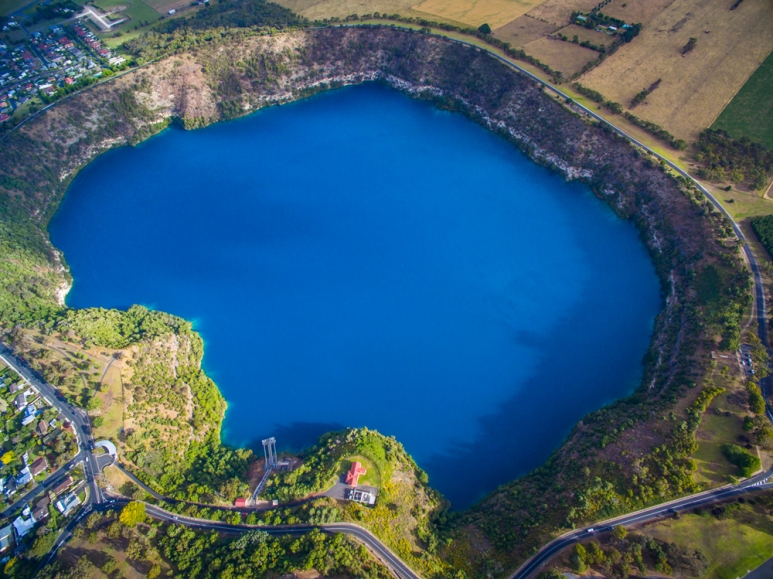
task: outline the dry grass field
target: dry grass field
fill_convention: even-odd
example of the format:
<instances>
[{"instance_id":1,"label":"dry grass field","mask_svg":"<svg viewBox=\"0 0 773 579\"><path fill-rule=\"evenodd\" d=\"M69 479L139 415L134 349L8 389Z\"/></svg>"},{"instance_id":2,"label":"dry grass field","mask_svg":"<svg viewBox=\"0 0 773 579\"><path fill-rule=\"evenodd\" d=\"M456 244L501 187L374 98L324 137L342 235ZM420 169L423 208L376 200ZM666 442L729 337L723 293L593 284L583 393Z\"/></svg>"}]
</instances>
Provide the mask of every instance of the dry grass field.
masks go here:
<instances>
[{"instance_id":1,"label":"dry grass field","mask_svg":"<svg viewBox=\"0 0 773 579\"><path fill-rule=\"evenodd\" d=\"M551 34L558 28L556 25L544 22L531 17L527 15L524 15L493 31L493 33L496 37L518 48Z\"/></svg>"},{"instance_id":2,"label":"dry grass field","mask_svg":"<svg viewBox=\"0 0 773 579\"><path fill-rule=\"evenodd\" d=\"M492 29L502 26L525 14L546 0L426 0L415 6L415 10L429 14L458 21L476 27L484 23L488 23Z\"/></svg>"},{"instance_id":3,"label":"dry grass field","mask_svg":"<svg viewBox=\"0 0 773 579\"><path fill-rule=\"evenodd\" d=\"M529 12L529 16L560 26L564 26L569 24L571 15L573 11L581 11L586 12L590 10L598 4L599 0L547 0L547 1Z\"/></svg>"},{"instance_id":4,"label":"dry grass field","mask_svg":"<svg viewBox=\"0 0 773 579\"><path fill-rule=\"evenodd\" d=\"M553 69L561 71L565 77L569 77L582 69L585 64L597 58L598 54L596 51L551 37L544 37L523 47L526 53L537 58L542 62L549 65Z\"/></svg>"},{"instance_id":5,"label":"dry grass field","mask_svg":"<svg viewBox=\"0 0 773 579\"><path fill-rule=\"evenodd\" d=\"M571 40L575 35L578 37L578 42L588 41L595 45L609 45L614 41L615 37L607 34L606 33L588 29L571 23L570 25L562 28L555 33L555 35L561 34L567 37Z\"/></svg>"},{"instance_id":6,"label":"dry grass field","mask_svg":"<svg viewBox=\"0 0 773 579\"><path fill-rule=\"evenodd\" d=\"M389 14L397 13L406 16L410 15L410 7L416 4L416 0L278 0L277 3L288 8L301 15L312 20L334 17L344 17L354 14L362 15L377 12Z\"/></svg>"},{"instance_id":7,"label":"dry grass field","mask_svg":"<svg viewBox=\"0 0 773 579\"><path fill-rule=\"evenodd\" d=\"M709 127L747 80L773 49L773 2L769 0L746 0L734 11L729 10L736 0L675 0L650 22L633 42L624 46L613 56L581 78L582 83L600 92L607 98L627 106L637 92L659 79L663 82L636 110L636 115L661 125L679 138L694 140L702 129ZM688 54L682 57L682 49L692 36L697 38L697 46Z\"/></svg>"},{"instance_id":8,"label":"dry grass field","mask_svg":"<svg viewBox=\"0 0 773 579\"><path fill-rule=\"evenodd\" d=\"M612 0L609 4L602 9L603 13L609 16L623 20L629 23L641 23L646 26L659 14L669 6L676 0Z\"/></svg>"}]
</instances>

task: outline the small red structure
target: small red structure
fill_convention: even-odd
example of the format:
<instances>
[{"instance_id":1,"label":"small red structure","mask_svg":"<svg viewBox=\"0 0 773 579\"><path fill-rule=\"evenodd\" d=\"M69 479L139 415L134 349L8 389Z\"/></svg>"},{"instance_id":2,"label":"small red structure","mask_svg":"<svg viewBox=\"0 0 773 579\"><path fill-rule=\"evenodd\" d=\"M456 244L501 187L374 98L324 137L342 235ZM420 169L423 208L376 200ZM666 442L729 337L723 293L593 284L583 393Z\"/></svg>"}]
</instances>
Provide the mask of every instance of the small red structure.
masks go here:
<instances>
[{"instance_id":1,"label":"small red structure","mask_svg":"<svg viewBox=\"0 0 773 579\"><path fill-rule=\"evenodd\" d=\"M235 499L234 504L235 507L239 507L243 508L248 506L248 500L249 499L240 497Z\"/></svg>"},{"instance_id":2,"label":"small red structure","mask_svg":"<svg viewBox=\"0 0 773 579\"><path fill-rule=\"evenodd\" d=\"M366 469L358 462L353 462L349 472L347 472L346 477L346 484L352 486L357 486L358 482L359 476L366 474Z\"/></svg>"}]
</instances>

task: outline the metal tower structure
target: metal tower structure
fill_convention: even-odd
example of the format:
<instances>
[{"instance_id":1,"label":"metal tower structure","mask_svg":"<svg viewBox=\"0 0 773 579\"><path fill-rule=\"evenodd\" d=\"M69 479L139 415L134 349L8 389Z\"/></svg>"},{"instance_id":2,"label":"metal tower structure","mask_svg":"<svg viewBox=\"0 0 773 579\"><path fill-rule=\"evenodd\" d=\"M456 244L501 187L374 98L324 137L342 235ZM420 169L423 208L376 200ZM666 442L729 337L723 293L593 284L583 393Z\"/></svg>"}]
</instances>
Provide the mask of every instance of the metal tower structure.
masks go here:
<instances>
[{"instance_id":1,"label":"metal tower structure","mask_svg":"<svg viewBox=\"0 0 773 579\"><path fill-rule=\"evenodd\" d=\"M277 467L276 441L274 437L270 437L270 438L262 440L263 449L264 449L265 464L265 468L267 471Z\"/></svg>"}]
</instances>

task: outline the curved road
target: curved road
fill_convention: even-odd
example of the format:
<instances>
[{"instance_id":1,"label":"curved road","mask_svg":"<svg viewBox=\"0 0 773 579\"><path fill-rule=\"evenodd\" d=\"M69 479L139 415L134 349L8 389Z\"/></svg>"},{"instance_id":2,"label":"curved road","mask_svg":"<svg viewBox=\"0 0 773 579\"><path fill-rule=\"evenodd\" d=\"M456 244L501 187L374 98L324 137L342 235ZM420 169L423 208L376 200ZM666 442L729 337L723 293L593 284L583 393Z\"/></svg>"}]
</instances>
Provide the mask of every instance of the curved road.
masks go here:
<instances>
[{"instance_id":1,"label":"curved road","mask_svg":"<svg viewBox=\"0 0 773 579\"><path fill-rule=\"evenodd\" d=\"M35 489L21 498L26 499L47 487L68 467L82 461L90 489L89 497L77 516L66 526L44 563L48 562L69 539L74 528L93 510L104 510L128 504L128 499L106 499L95 478L102 471L88 445L92 442L88 418L84 411L72 408L65 402L57 398L57 391L34 372L11 355L10 350L0 344L0 357L34 387L76 427L76 436L82 449L75 457ZM551 541L511 575L509 579L525 579L562 549L590 535L607 532L615 525L631 525L657 519L674 513L725 500L737 495L762 488L773 488L773 482L767 483L772 471L758 475L741 483L704 492L598 523L592 527L573 531ZM180 516L148 504L147 511L149 515L160 520L203 530L212 530L228 533L244 533L258 528L272 534L302 534L315 529L349 534L361 541L388 566L399 579L421 579L409 567L368 531L352 523L342 523L319 525L292 525L268 527L229 524ZM681 176L691 181L730 222L737 238L741 241L745 257L753 274L758 334L763 344L769 349L765 297L761 274L755 257L741 229L717 199L699 182L681 168L590 109L572 99L572 104L597 121L605 124L618 134L663 161ZM440 35L447 40L481 50L558 94L570 98L557 88L506 58L473 43ZM21 499L5 510L4 515L20 504Z\"/></svg>"}]
</instances>

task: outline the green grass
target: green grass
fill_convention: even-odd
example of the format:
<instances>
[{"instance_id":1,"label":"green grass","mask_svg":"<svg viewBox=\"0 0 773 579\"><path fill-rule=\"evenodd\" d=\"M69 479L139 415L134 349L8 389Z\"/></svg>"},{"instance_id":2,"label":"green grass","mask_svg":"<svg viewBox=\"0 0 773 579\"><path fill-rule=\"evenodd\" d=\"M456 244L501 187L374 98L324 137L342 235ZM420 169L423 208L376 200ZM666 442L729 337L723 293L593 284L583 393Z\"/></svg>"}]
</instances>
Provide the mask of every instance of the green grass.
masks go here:
<instances>
[{"instance_id":1,"label":"green grass","mask_svg":"<svg viewBox=\"0 0 773 579\"><path fill-rule=\"evenodd\" d=\"M134 31L135 27L146 21L150 24L152 24L161 18L161 14L141 0L97 0L94 4L105 11L116 6L123 5L127 6L127 9L114 15L113 18L130 17L129 21L114 27L109 31L100 33L99 37L105 39L110 39L116 32L120 32L125 35ZM120 43L125 42L126 36L115 39ZM116 45L110 42L110 45Z\"/></svg>"},{"instance_id":2,"label":"green grass","mask_svg":"<svg viewBox=\"0 0 773 579\"><path fill-rule=\"evenodd\" d=\"M771 53L744 85L738 93L715 121L711 128L725 130L732 136L736 138L746 136L753 140L762 143L773 151L773 53Z\"/></svg>"},{"instance_id":3,"label":"green grass","mask_svg":"<svg viewBox=\"0 0 773 579\"><path fill-rule=\"evenodd\" d=\"M692 456L698 467L695 475L696 481L718 484L730 482L730 477L736 475L737 468L726 459L721 450L722 445L728 443L738 443L738 437L744 434L742 416L733 411L735 407L731 406L727 400L727 392L716 397L705 414L697 433L698 443L698 451ZM719 410L723 414L717 414L715 410ZM730 412L729 417L723 413Z\"/></svg>"},{"instance_id":4,"label":"green grass","mask_svg":"<svg viewBox=\"0 0 773 579\"><path fill-rule=\"evenodd\" d=\"M366 474L359 477L359 484L362 485L376 487L380 487L380 474L378 469L372 461L361 455L353 455L342 461L342 466L339 475L342 475L349 471L353 462L360 462L362 466L366 469Z\"/></svg>"},{"instance_id":5,"label":"green grass","mask_svg":"<svg viewBox=\"0 0 773 579\"><path fill-rule=\"evenodd\" d=\"M671 519L646 527L642 531L659 539L700 550L709 557L710 563L704 579L734 579L742 577L768 559L773 556L773 517L755 510L745 503L732 513L732 518L719 520L712 516L684 515L679 520Z\"/></svg>"},{"instance_id":6,"label":"green grass","mask_svg":"<svg viewBox=\"0 0 773 579\"><path fill-rule=\"evenodd\" d=\"M31 2L31 0L3 0L0 4L0 16L6 16L22 8Z\"/></svg>"}]
</instances>

